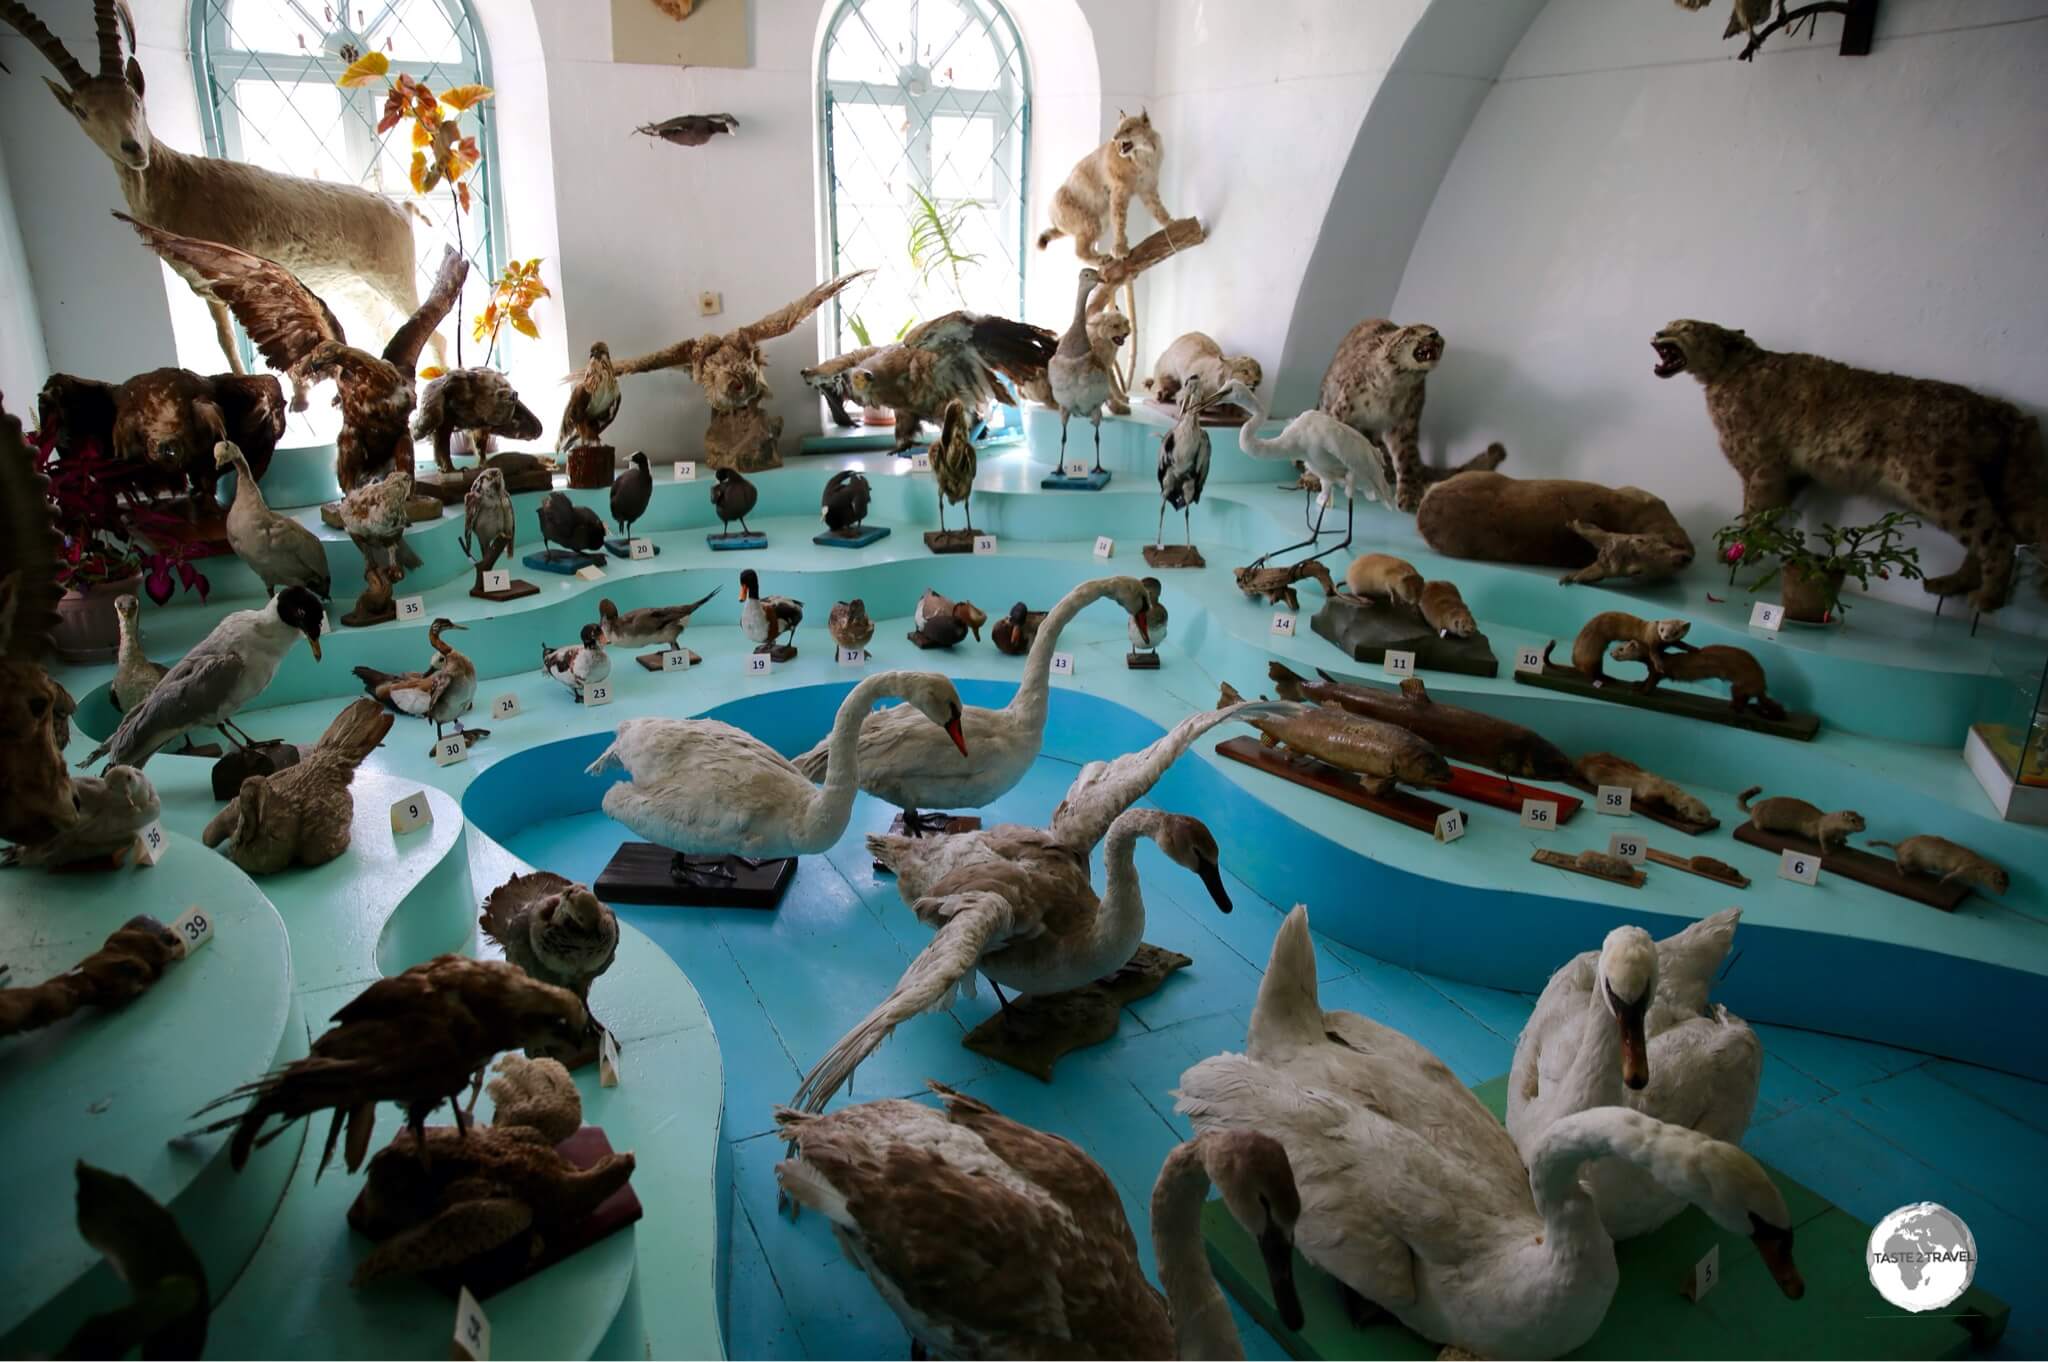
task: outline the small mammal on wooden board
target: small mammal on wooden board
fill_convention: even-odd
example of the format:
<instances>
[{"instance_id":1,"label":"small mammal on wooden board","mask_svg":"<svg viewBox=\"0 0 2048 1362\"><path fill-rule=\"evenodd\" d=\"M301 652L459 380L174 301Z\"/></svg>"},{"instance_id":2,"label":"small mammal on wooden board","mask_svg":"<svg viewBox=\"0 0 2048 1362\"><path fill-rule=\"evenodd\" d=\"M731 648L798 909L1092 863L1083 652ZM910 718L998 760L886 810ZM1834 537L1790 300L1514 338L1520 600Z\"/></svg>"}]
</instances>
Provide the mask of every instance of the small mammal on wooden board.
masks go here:
<instances>
[{"instance_id":1,"label":"small mammal on wooden board","mask_svg":"<svg viewBox=\"0 0 2048 1362\"><path fill-rule=\"evenodd\" d=\"M1442 637L1465 639L1472 637L1477 631L1476 619L1463 600L1456 585L1448 580L1428 581L1423 587L1418 604L1425 622Z\"/></svg>"},{"instance_id":2,"label":"small mammal on wooden board","mask_svg":"<svg viewBox=\"0 0 2048 1362\"><path fill-rule=\"evenodd\" d=\"M1606 679L1601 665L1604 652L1610 643L1636 641L1654 652L1661 646L1679 642L1690 629L1689 622L1674 618L1649 621L1623 611L1609 611L1593 616L1580 630L1572 646L1572 668L1598 683ZM1547 666L1555 644L1554 640L1546 644L1543 659Z\"/></svg>"},{"instance_id":3,"label":"small mammal on wooden board","mask_svg":"<svg viewBox=\"0 0 2048 1362\"><path fill-rule=\"evenodd\" d=\"M1897 865L1902 871L1933 876L1944 882L1959 881L2002 895L2009 889L2009 874L2004 868L1956 842L1934 835L1916 835L1897 842L1872 840L1867 845L1893 849Z\"/></svg>"},{"instance_id":4,"label":"small mammal on wooden board","mask_svg":"<svg viewBox=\"0 0 2048 1362\"><path fill-rule=\"evenodd\" d=\"M1586 754L1578 759L1577 768L1584 789L1595 792L1600 785L1624 786L1630 790L1632 801L1690 824L1707 824L1715 821L1707 804L1674 783L1614 754L1599 752Z\"/></svg>"},{"instance_id":5,"label":"small mammal on wooden board","mask_svg":"<svg viewBox=\"0 0 2048 1362\"><path fill-rule=\"evenodd\" d=\"M1618 644L1609 655L1616 662L1642 662L1649 672L1637 688L1646 693L1666 679L1684 682L1710 680L1729 682L1731 689L1731 708L1741 713L1753 704L1758 713L1769 719L1783 719L1786 715L1785 707L1766 693L1766 677L1760 662L1748 651L1728 645L1687 646L1658 653L1646 647L1639 639Z\"/></svg>"},{"instance_id":6,"label":"small mammal on wooden board","mask_svg":"<svg viewBox=\"0 0 2048 1362\"><path fill-rule=\"evenodd\" d=\"M1739 807L1748 814L1751 825L1762 831L1804 837L1819 844L1823 851L1845 846L1848 836L1865 831L1866 824L1861 814L1851 810L1825 812L1809 802L1793 797L1774 797L1761 800L1753 806L1748 802L1764 788L1760 785L1750 787L1738 796Z\"/></svg>"}]
</instances>

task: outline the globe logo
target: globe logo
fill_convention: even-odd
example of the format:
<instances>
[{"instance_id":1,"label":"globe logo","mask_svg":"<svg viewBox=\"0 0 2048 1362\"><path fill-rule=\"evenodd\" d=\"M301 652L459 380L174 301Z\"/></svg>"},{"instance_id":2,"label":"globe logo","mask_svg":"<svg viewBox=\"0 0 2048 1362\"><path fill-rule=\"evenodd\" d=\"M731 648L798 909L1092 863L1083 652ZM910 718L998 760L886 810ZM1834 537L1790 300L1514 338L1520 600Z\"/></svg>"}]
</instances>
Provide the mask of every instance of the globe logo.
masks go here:
<instances>
[{"instance_id":1,"label":"globe logo","mask_svg":"<svg viewBox=\"0 0 2048 1362\"><path fill-rule=\"evenodd\" d=\"M1897 1208L1878 1223L1869 1236L1867 1268L1871 1282L1888 1302L1906 1311L1918 1313L1943 1308L1956 1300L1972 1283L1977 1262L1976 1246L1969 1228L1958 1215L1936 1202L1921 1202Z\"/></svg>"}]
</instances>

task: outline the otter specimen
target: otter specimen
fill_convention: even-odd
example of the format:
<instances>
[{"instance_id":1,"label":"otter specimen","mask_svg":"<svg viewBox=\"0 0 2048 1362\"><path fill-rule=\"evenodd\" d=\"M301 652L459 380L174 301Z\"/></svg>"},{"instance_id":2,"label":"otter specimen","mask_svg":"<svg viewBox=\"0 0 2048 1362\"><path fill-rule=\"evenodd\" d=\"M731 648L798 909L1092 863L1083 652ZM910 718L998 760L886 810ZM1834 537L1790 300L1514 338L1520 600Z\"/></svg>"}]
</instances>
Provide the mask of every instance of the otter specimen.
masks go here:
<instances>
[{"instance_id":1,"label":"otter specimen","mask_svg":"<svg viewBox=\"0 0 2048 1362\"><path fill-rule=\"evenodd\" d=\"M1405 679L1398 690L1341 682L1318 670L1319 682L1304 678L1277 661L1269 664L1269 675L1282 699L1317 703L1404 728L1431 744L1448 759L1464 761L1516 778L1565 782L1574 780L1574 763L1560 750L1532 730L1481 712L1434 700L1418 677Z\"/></svg>"},{"instance_id":2,"label":"otter specimen","mask_svg":"<svg viewBox=\"0 0 2048 1362\"><path fill-rule=\"evenodd\" d=\"M1749 817L1749 823L1760 831L1802 837L1817 843L1824 852L1845 846L1848 836L1865 831L1865 821L1859 813L1849 810L1825 812L1809 802L1792 797L1774 797L1760 800L1753 807L1749 801L1762 790L1763 786L1753 786L1738 795L1738 804Z\"/></svg>"},{"instance_id":3,"label":"otter specimen","mask_svg":"<svg viewBox=\"0 0 2048 1362\"><path fill-rule=\"evenodd\" d=\"M1615 662L1644 662L1649 672L1638 688L1646 693L1667 679L1683 682L1714 680L1731 684L1731 708L1740 713L1752 706L1765 718L1776 720L1786 717L1786 708L1766 693L1766 677L1760 662L1748 651L1724 644L1655 653L1638 640L1631 640L1616 646L1610 655Z\"/></svg>"},{"instance_id":4,"label":"otter specimen","mask_svg":"<svg viewBox=\"0 0 2048 1362\"><path fill-rule=\"evenodd\" d=\"M1600 785L1620 786L1630 789L1632 803L1688 824L1707 825L1716 821L1706 803L1666 778L1656 775L1625 759L1611 753L1599 752L1584 755L1575 763L1579 779L1571 783L1595 793Z\"/></svg>"},{"instance_id":5,"label":"otter specimen","mask_svg":"<svg viewBox=\"0 0 2048 1362\"><path fill-rule=\"evenodd\" d=\"M2005 869L1959 843L1934 835L1916 835L1895 843L1873 839L1868 846L1893 848L1898 867L1902 872L1934 876L1943 882L1958 881L2002 895L2009 889L2009 874Z\"/></svg>"},{"instance_id":6,"label":"otter specimen","mask_svg":"<svg viewBox=\"0 0 2048 1362\"><path fill-rule=\"evenodd\" d=\"M1391 554L1367 553L1354 558L1345 571L1345 587L1354 595L1418 606L1422 598L1425 585L1422 575L1407 561Z\"/></svg>"},{"instance_id":7,"label":"otter specimen","mask_svg":"<svg viewBox=\"0 0 2048 1362\"><path fill-rule=\"evenodd\" d=\"M1378 796L1390 792L1397 783L1422 786L1448 785L1453 775L1449 762L1428 741L1396 725L1359 717L1337 709L1319 708L1298 715L1244 720L1260 731L1262 746L1283 746L1296 753L1358 775L1364 792ZM1221 687L1219 707L1241 703L1243 698L1226 682Z\"/></svg>"},{"instance_id":8,"label":"otter specimen","mask_svg":"<svg viewBox=\"0 0 2048 1362\"><path fill-rule=\"evenodd\" d=\"M1675 618L1651 621L1620 611L1609 611L1594 616L1582 627L1572 646L1572 668L1598 684L1606 679L1600 663L1609 643L1636 641L1655 653L1661 646L1679 642L1689 630L1689 622ZM1543 661L1549 666L1554 640L1544 648Z\"/></svg>"},{"instance_id":9,"label":"otter specimen","mask_svg":"<svg viewBox=\"0 0 2048 1362\"><path fill-rule=\"evenodd\" d=\"M1442 637L1469 639L1477 632L1476 620L1453 582L1441 580L1426 582L1417 603L1425 623Z\"/></svg>"}]
</instances>

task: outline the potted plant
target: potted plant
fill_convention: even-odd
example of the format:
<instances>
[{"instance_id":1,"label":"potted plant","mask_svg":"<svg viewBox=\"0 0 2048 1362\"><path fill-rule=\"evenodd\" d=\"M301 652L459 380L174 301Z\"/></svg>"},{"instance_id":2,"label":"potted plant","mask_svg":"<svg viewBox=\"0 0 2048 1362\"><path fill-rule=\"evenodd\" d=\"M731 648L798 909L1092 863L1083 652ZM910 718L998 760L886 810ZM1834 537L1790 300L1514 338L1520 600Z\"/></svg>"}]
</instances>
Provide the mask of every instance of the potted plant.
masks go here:
<instances>
[{"instance_id":1,"label":"potted plant","mask_svg":"<svg viewBox=\"0 0 2048 1362\"><path fill-rule=\"evenodd\" d=\"M57 578L66 591L58 603L59 623L53 634L54 651L65 661L84 664L113 661L118 651L119 629L113 603L121 596L141 591L161 606L180 588L197 591L203 602L211 585L189 560L187 547L168 531L177 528L177 520L125 486L124 468L92 442L57 457L53 432L39 433L32 444L38 471L47 478L45 497L60 542Z\"/></svg>"},{"instance_id":2,"label":"potted plant","mask_svg":"<svg viewBox=\"0 0 2048 1362\"><path fill-rule=\"evenodd\" d=\"M1715 531L1715 541L1731 570L1731 585L1741 567L1767 560L1773 564L1748 587L1753 593L1777 579L1787 619L1806 623L1827 624L1848 609L1841 593L1851 577L1867 592L1871 576L1886 581L1895 573L1906 581L1922 579L1917 549L1901 543L1905 531L1922 523L1910 513L1894 511L1867 525L1839 527L1823 522L1817 535L1788 523L1793 510L1781 506L1745 515Z\"/></svg>"}]
</instances>

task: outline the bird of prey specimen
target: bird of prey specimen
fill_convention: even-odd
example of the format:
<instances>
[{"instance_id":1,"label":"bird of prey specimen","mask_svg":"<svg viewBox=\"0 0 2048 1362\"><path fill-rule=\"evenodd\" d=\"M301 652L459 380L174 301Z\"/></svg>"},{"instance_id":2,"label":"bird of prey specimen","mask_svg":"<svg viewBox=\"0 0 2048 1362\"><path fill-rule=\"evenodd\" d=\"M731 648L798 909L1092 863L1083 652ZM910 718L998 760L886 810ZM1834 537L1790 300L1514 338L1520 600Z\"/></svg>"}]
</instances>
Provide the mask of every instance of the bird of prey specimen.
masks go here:
<instances>
[{"instance_id":1,"label":"bird of prey specimen","mask_svg":"<svg viewBox=\"0 0 2048 1362\"><path fill-rule=\"evenodd\" d=\"M526 441L541 437L543 423L521 400L506 376L492 368L464 368L444 373L431 381L420 398L412 429L413 439L432 438L436 465L444 471L454 471L449 441L456 430L470 431L473 438L473 449L481 462L487 450L487 436Z\"/></svg>"},{"instance_id":2,"label":"bird of prey specimen","mask_svg":"<svg viewBox=\"0 0 2048 1362\"><path fill-rule=\"evenodd\" d=\"M1042 381L1059 339L1046 329L992 315L956 311L920 324L894 344L853 351L802 372L806 382L832 400L850 397L864 406L889 407L896 415L894 452L903 452L916 443L923 422L940 423L948 403L958 400L977 421L991 402L1011 400L997 379L1021 386Z\"/></svg>"}]
</instances>

